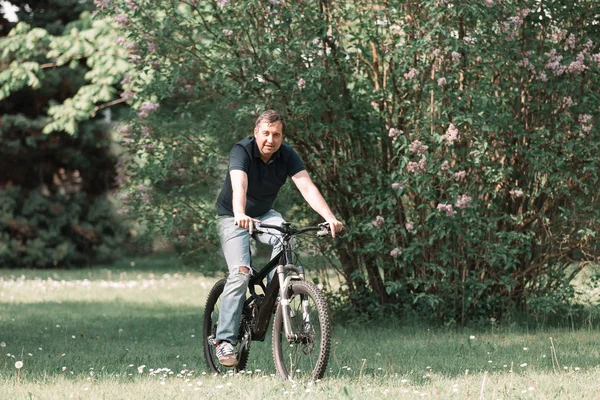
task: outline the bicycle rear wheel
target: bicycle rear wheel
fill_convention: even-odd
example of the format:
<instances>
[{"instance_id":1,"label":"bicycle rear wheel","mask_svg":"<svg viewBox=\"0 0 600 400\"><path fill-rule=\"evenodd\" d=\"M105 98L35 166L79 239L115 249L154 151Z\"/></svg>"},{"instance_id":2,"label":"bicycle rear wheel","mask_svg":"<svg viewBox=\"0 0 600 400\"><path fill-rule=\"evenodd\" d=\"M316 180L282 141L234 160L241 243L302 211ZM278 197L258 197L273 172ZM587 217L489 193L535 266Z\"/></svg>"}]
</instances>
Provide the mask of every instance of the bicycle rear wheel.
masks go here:
<instances>
[{"instance_id":1,"label":"bicycle rear wheel","mask_svg":"<svg viewBox=\"0 0 600 400\"><path fill-rule=\"evenodd\" d=\"M330 319L326 301L323 295L315 285L309 282L302 281L293 283L289 288L290 312L292 331L295 335L295 339L288 341L285 334L283 323L282 305L278 306L273 327L273 351L274 361L278 372L282 378L287 380L302 379L316 380L322 378L326 370L331 346L330 328Z\"/></svg>"},{"instance_id":2,"label":"bicycle rear wheel","mask_svg":"<svg viewBox=\"0 0 600 400\"><path fill-rule=\"evenodd\" d=\"M224 289L227 278L220 280L214 285L209 293L204 310L203 323L203 347L204 355L207 366L211 372L222 374L230 370L236 372L243 370L246 366L249 355L249 342L242 349L238 349L239 353L238 357L239 361L237 366L229 368L221 365L216 354L215 340L221 303L221 295ZM247 326L247 321L243 320L240 326L240 336L238 340L242 337Z\"/></svg>"}]
</instances>

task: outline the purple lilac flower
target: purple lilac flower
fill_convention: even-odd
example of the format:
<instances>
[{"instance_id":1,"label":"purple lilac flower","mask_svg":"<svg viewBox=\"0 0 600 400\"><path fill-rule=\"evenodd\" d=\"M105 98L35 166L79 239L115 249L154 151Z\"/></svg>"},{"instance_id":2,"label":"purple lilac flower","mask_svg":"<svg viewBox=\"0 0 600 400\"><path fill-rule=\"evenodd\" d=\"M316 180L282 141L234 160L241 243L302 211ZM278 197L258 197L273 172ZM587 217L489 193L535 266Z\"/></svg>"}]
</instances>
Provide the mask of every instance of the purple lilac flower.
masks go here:
<instances>
[{"instance_id":1,"label":"purple lilac flower","mask_svg":"<svg viewBox=\"0 0 600 400\"><path fill-rule=\"evenodd\" d=\"M465 170L462 170L457 172L454 174L454 178L457 182L458 181L465 179L467 174Z\"/></svg>"},{"instance_id":2,"label":"purple lilac flower","mask_svg":"<svg viewBox=\"0 0 600 400\"><path fill-rule=\"evenodd\" d=\"M158 110L160 106L158 103L146 102L144 103L143 103L138 114L139 118L145 118L152 112L154 112Z\"/></svg>"},{"instance_id":3,"label":"purple lilac flower","mask_svg":"<svg viewBox=\"0 0 600 400\"><path fill-rule=\"evenodd\" d=\"M126 43L126 39L123 37L117 37L119 38L115 39L115 43L119 46L124 46Z\"/></svg>"},{"instance_id":4,"label":"purple lilac flower","mask_svg":"<svg viewBox=\"0 0 600 400\"><path fill-rule=\"evenodd\" d=\"M233 35L233 30L229 29L223 29L222 32L224 36L229 37Z\"/></svg>"},{"instance_id":5,"label":"purple lilac flower","mask_svg":"<svg viewBox=\"0 0 600 400\"><path fill-rule=\"evenodd\" d=\"M102 10L109 5L110 1L111 0L94 0L94 4L98 9Z\"/></svg>"},{"instance_id":6,"label":"purple lilac flower","mask_svg":"<svg viewBox=\"0 0 600 400\"><path fill-rule=\"evenodd\" d=\"M422 144L419 140L416 140L412 142L410 147L410 151L415 152L418 154L422 154L426 152L428 150L428 146Z\"/></svg>"},{"instance_id":7,"label":"purple lilac flower","mask_svg":"<svg viewBox=\"0 0 600 400\"><path fill-rule=\"evenodd\" d=\"M570 63L568 67L567 68L567 72L573 74L577 74L583 72L586 68L586 67L582 62L578 61L573 61L575 62Z\"/></svg>"},{"instance_id":8,"label":"purple lilac flower","mask_svg":"<svg viewBox=\"0 0 600 400\"><path fill-rule=\"evenodd\" d=\"M596 53L598 54L593 54L591 57L592 61L597 62L599 65L600 68L600 53Z\"/></svg>"},{"instance_id":9,"label":"purple lilac flower","mask_svg":"<svg viewBox=\"0 0 600 400\"><path fill-rule=\"evenodd\" d=\"M389 254L393 257L397 257L401 255L402 253L402 252L399 248L395 247Z\"/></svg>"},{"instance_id":10,"label":"purple lilac flower","mask_svg":"<svg viewBox=\"0 0 600 400\"><path fill-rule=\"evenodd\" d=\"M126 73L123 78L121 82L120 81L121 85L126 86L130 85L132 83L130 74L128 73Z\"/></svg>"},{"instance_id":11,"label":"purple lilac flower","mask_svg":"<svg viewBox=\"0 0 600 400\"><path fill-rule=\"evenodd\" d=\"M548 80L547 75L545 72L540 72L538 75L538 79L542 81L542 82L546 82Z\"/></svg>"},{"instance_id":12,"label":"purple lilac flower","mask_svg":"<svg viewBox=\"0 0 600 400\"><path fill-rule=\"evenodd\" d=\"M306 88L306 81L302 78L300 78L297 83L297 85L299 89L303 89Z\"/></svg>"},{"instance_id":13,"label":"purple lilac flower","mask_svg":"<svg viewBox=\"0 0 600 400\"><path fill-rule=\"evenodd\" d=\"M453 217L456 213L456 211L454 210L452 205L450 204L439 203L437 206L437 210L444 212L445 212L446 216L451 217Z\"/></svg>"},{"instance_id":14,"label":"purple lilac flower","mask_svg":"<svg viewBox=\"0 0 600 400\"><path fill-rule=\"evenodd\" d=\"M404 74L405 79L412 79L416 78L419 74L419 71L414 68L410 68L409 72Z\"/></svg>"},{"instance_id":15,"label":"purple lilac flower","mask_svg":"<svg viewBox=\"0 0 600 400\"><path fill-rule=\"evenodd\" d=\"M458 140L459 136L459 132L457 128L451 123L444 136L446 140L448 145L452 145L454 141Z\"/></svg>"},{"instance_id":16,"label":"purple lilac flower","mask_svg":"<svg viewBox=\"0 0 600 400\"><path fill-rule=\"evenodd\" d=\"M142 126L141 133L142 137L149 137L152 131L150 127L146 126L144 126L143 128Z\"/></svg>"},{"instance_id":17,"label":"purple lilac flower","mask_svg":"<svg viewBox=\"0 0 600 400\"><path fill-rule=\"evenodd\" d=\"M563 99L562 104L563 108L570 108L574 103L571 97L569 96L564 98Z\"/></svg>"},{"instance_id":18,"label":"purple lilac flower","mask_svg":"<svg viewBox=\"0 0 600 400\"><path fill-rule=\"evenodd\" d=\"M561 29L558 33L554 34L553 35L553 39L554 39L558 42L565 40L567 38L568 32L566 29Z\"/></svg>"},{"instance_id":19,"label":"purple lilac flower","mask_svg":"<svg viewBox=\"0 0 600 400\"><path fill-rule=\"evenodd\" d=\"M398 140L397 139L403 132L404 131L400 130L394 128L390 128L388 136L394 141Z\"/></svg>"},{"instance_id":20,"label":"purple lilac flower","mask_svg":"<svg viewBox=\"0 0 600 400\"><path fill-rule=\"evenodd\" d=\"M425 155L423 155L418 164L420 172L426 172L427 168L427 160Z\"/></svg>"},{"instance_id":21,"label":"purple lilac flower","mask_svg":"<svg viewBox=\"0 0 600 400\"><path fill-rule=\"evenodd\" d=\"M472 200L472 198L466 195L463 195L459 196L455 204L457 208L466 208L470 207L470 204Z\"/></svg>"},{"instance_id":22,"label":"purple lilac flower","mask_svg":"<svg viewBox=\"0 0 600 400\"><path fill-rule=\"evenodd\" d=\"M535 66L531 63L527 57L526 57L519 61L518 65L525 68L529 71L535 74Z\"/></svg>"},{"instance_id":23,"label":"purple lilac flower","mask_svg":"<svg viewBox=\"0 0 600 400\"><path fill-rule=\"evenodd\" d=\"M519 16L524 19L531 11L530 9L526 8L519 10Z\"/></svg>"},{"instance_id":24,"label":"purple lilac flower","mask_svg":"<svg viewBox=\"0 0 600 400\"><path fill-rule=\"evenodd\" d=\"M385 221L385 219L380 215L379 214L373 222L372 220L372 225L377 228L379 229L382 228L383 224Z\"/></svg>"},{"instance_id":25,"label":"purple lilac flower","mask_svg":"<svg viewBox=\"0 0 600 400\"><path fill-rule=\"evenodd\" d=\"M572 50L573 49L576 47L576 38L574 34L572 32L567 39L566 38L564 49L566 51L570 49Z\"/></svg>"},{"instance_id":26,"label":"purple lilac flower","mask_svg":"<svg viewBox=\"0 0 600 400\"><path fill-rule=\"evenodd\" d=\"M470 45L474 44L475 41L474 40L471 36L465 36L464 38L463 36L463 41L468 45Z\"/></svg>"},{"instance_id":27,"label":"purple lilac flower","mask_svg":"<svg viewBox=\"0 0 600 400\"><path fill-rule=\"evenodd\" d=\"M494 4L494 0L485 0L485 5L488 7L492 7Z\"/></svg>"},{"instance_id":28,"label":"purple lilac flower","mask_svg":"<svg viewBox=\"0 0 600 400\"><path fill-rule=\"evenodd\" d=\"M130 90L126 90L121 93L120 96L124 101L128 101L134 97L134 92Z\"/></svg>"},{"instance_id":29,"label":"purple lilac flower","mask_svg":"<svg viewBox=\"0 0 600 400\"><path fill-rule=\"evenodd\" d=\"M216 0L217 3L220 8L223 9L229 5L230 4L230 0Z\"/></svg>"},{"instance_id":30,"label":"purple lilac flower","mask_svg":"<svg viewBox=\"0 0 600 400\"><path fill-rule=\"evenodd\" d=\"M583 62L585 57L584 52L580 52L577 57L575 61L571 62L567 68L567 72L569 73L576 74L583 72L587 67L585 66Z\"/></svg>"},{"instance_id":31,"label":"purple lilac flower","mask_svg":"<svg viewBox=\"0 0 600 400\"><path fill-rule=\"evenodd\" d=\"M425 156L424 154L419 162L408 162L407 167L407 171L410 173L418 174L419 173L423 173L427 171L427 161Z\"/></svg>"},{"instance_id":32,"label":"purple lilac flower","mask_svg":"<svg viewBox=\"0 0 600 400\"><path fill-rule=\"evenodd\" d=\"M413 232L414 228L414 227L412 223L406 223L405 226L406 230L410 233L411 232Z\"/></svg>"},{"instance_id":33,"label":"purple lilac flower","mask_svg":"<svg viewBox=\"0 0 600 400\"><path fill-rule=\"evenodd\" d=\"M579 115L578 120L580 122L583 133L588 133L590 132L592 128L592 124L590 122L592 118L592 116L588 114L581 114L583 115Z\"/></svg>"},{"instance_id":34,"label":"purple lilac flower","mask_svg":"<svg viewBox=\"0 0 600 400\"><path fill-rule=\"evenodd\" d=\"M434 57L438 57L441 53L441 50L437 48L433 50L432 54Z\"/></svg>"},{"instance_id":35,"label":"purple lilac flower","mask_svg":"<svg viewBox=\"0 0 600 400\"><path fill-rule=\"evenodd\" d=\"M120 127L118 131L124 136L128 136L130 134L131 130L131 126L127 125L122 125L124 126Z\"/></svg>"},{"instance_id":36,"label":"purple lilac flower","mask_svg":"<svg viewBox=\"0 0 600 400\"><path fill-rule=\"evenodd\" d=\"M511 195L516 198L522 197L524 192L520 189L516 188L517 189L512 189L510 192Z\"/></svg>"},{"instance_id":37,"label":"purple lilac flower","mask_svg":"<svg viewBox=\"0 0 600 400\"><path fill-rule=\"evenodd\" d=\"M447 79L444 77L442 77L437 80L437 82L438 86L442 87L446 85L447 83Z\"/></svg>"},{"instance_id":38,"label":"purple lilac flower","mask_svg":"<svg viewBox=\"0 0 600 400\"><path fill-rule=\"evenodd\" d=\"M126 27L126 26L129 21L129 19L127 15L125 14L121 14L119 15L114 17L114 21L120 26L122 27Z\"/></svg>"},{"instance_id":39,"label":"purple lilac flower","mask_svg":"<svg viewBox=\"0 0 600 400\"><path fill-rule=\"evenodd\" d=\"M553 49L545 55L549 58L545 68L549 69L555 75L553 76L558 76L562 75L565 71L566 67L560 64L560 62L564 56L557 54L557 50Z\"/></svg>"},{"instance_id":40,"label":"purple lilac flower","mask_svg":"<svg viewBox=\"0 0 600 400\"><path fill-rule=\"evenodd\" d=\"M523 20L521 16L516 16L508 18L507 22L510 24L513 24L515 27L516 28L520 27L523 23Z\"/></svg>"},{"instance_id":41,"label":"purple lilac flower","mask_svg":"<svg viewBox=\"0 0 600 400\"><path fill-rule=\"evenodd\" d=\"M446 160L441 164L440 169L443 171L448 171L450 169L450 165L448 161Z\"/></svg>"},{"instance_id":42,"label":"purple lilac flower","mask_svg":"<svg viewBox=\"0 0 600 400\"><path fill-rule=\"evenodd\" d=\"M453 51L451 54L451 55L453 62L459 62L461 60L462 56L460 53Z\"/></svg>"},{"instance_id":43,"label":"purple lilac flower","mask_svg":"<svg viewBox=\"0 0 600 400\"><path fill-rule=\"evenodd\" d=\"M396 189L400 190L404 188L404 187L403 183L397 182L395 182L391 184L392 188L392 189Z\"/></svg>"}]
</instances>

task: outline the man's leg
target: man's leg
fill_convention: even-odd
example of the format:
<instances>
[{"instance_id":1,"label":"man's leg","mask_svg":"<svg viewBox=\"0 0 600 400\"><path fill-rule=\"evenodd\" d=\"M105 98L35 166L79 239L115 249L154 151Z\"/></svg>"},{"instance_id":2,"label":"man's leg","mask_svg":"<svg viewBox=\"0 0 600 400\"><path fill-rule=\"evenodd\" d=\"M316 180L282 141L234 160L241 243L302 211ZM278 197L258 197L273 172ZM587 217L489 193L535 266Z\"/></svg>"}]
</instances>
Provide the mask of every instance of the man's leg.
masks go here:
<instances>
[{"instance_id":1,"label":"man's leg","mask_svg":"<svg viewBox=\"0 0 600 400\"><path fill-rule=\"evenodd\" d=\"M236 344L244 301L251 272L250 259L249 234L247 230L237 227L233 217L220 217L218 221L219 234L224 255L227 262L229 273L221 298L221 305L216 336L216 343L227 342L232 345ZM225 356L218 359L226 366L234 366L237 362L228 349Z\"/></svg>"},{"instance_id":2,"label":"man's leg","mask_svg":"<svg viewBox=\"0 0 600 400\"><path fill-rule=\"evenodd\" d=\"M273 247L271 256L271 260L281 251L283 247L282 242L282 234L278 231L271 229L260 229L267 232L268 234L258 235L258 240ZM258 218L264 224L280 226L285 221L280 213L279 213L274 210L270 210L270 211L263 215ZM275 269L268 275L268 282L269 284L275 273Z\"/></svg>"}]
</instances>

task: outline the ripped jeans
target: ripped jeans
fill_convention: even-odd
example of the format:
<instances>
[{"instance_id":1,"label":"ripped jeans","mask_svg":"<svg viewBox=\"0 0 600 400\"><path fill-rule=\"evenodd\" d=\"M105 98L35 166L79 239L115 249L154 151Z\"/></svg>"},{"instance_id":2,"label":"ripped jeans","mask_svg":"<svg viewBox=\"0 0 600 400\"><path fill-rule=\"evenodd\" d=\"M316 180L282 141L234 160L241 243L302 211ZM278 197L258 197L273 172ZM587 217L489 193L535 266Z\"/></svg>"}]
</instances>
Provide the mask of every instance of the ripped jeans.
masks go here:
<instances>
[{"instance_id":1,"label":"ripped jeans","mask_svg":"<svg viewBox=\"0 0 600 400\"><path fill-rule=\"evenodd\" d=\"M228 266L229 274L222 295L216 337L216 342L227 341L236 345L241 316L251 271L250 266L251 261L250 250L250 236L248 231L235 225L235 217L220 216L217 223L221 246ZM280 243L281 233L275 230L261 229L269 234L257 235L258 240L273 247L271 259L280 252L282 247ZM265 214L255 218L266 224L279 226L285 221L278 212L271 210ZM247 267L245 271L240 267Z\"/></svg>"}]
</instances>

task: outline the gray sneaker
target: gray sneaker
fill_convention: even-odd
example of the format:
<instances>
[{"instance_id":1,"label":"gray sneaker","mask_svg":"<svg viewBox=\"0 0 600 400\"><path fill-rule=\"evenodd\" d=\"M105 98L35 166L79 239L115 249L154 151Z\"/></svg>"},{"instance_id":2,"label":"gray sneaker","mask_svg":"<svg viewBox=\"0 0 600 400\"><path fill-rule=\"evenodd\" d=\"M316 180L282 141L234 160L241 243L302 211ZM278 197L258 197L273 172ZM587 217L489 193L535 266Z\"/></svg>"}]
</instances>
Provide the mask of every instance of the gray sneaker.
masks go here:
<instances>
[{"instance_id":1,"label":"gray sneaker","mask_svg":"<svg viewBox=\"0 0 600 400\"><path fill-rule=\"evenodd\" d=\"M221 364L226 367L230 367L237 366L238 362L233 345L228 342L224 341L216 344L216 354Z\"/></svg>"}]
</instances>

